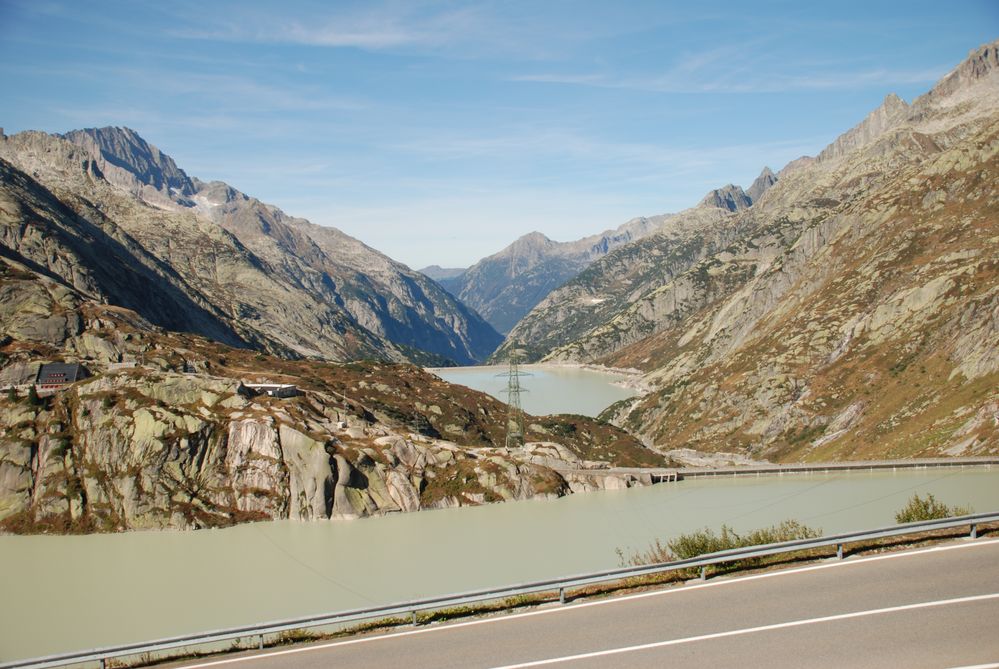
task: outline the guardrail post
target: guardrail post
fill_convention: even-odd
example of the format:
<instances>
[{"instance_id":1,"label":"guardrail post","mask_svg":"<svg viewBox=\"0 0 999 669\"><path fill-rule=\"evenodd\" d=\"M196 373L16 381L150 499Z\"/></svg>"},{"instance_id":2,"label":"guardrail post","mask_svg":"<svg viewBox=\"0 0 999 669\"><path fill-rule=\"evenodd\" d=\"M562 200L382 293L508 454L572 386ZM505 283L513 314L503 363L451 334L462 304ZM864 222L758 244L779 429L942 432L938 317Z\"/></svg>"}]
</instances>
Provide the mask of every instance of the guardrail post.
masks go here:
<instances>
[{"instance_id":1,"label":"guardrail post","mask_svg":"<svg viewBox=\"0 0 999 669\"><path fill-rule=\"evenodd\" d=\"M706 566L701 566L700 571L700 575L699 580L704 581L706 580Z\"/></svg>"},{"instance_id":2,"label":"guardrail post","mask_svg":"<svg viewBox=\"0 0 999 669\"><path fill-rule=\"evenodd\" d=\"M844 544L841 543L837 544L837 558L841 560L843 559L843 545Z\"/></svg>"},{"instance_id":3,"label":"guardrail post","mask_svg":"<svg viewBox=\"0 0 999 669\"><path fill-rule=\"evenodd\" d=\"M106 658L101 658L100 663L101 669L106 669Z\"/></svg>"},{"instance_id":4,"label":"guardrail post","mask_svg":"<svg viewBox=\"0 0 999 669\"><path fill-rule=\"evenodd\" d=\"M977 524L973 522L970 526L970 538L973 539L977 539Z\"/></svg>"},{"instance_id":5,"label":"guardrail post","mask_svg":"<svg viewBox=\"0 0 999 669\"><path fill-rule=\"evenodd\" d=\"M411 614L411 624L414 626L418 626L417 613L414 609Z\"/></svg>"},{"instance_id":6,"label":"guardrail post","mask_svg":"<svg viewBox=\"0 0 999 669\"><path fill-rule=\"evenodd\" d=\"M258 649L263 651L264 647L264 636L265 635L262 634L258 635Z\"/></svg>"},{"instance_id":7,"label":"guardrail post","mask_svg":"<svg viewBox=\"0 0 999 669\"><path fill-rule=\"evenodd\" d=\"M565 604L565 588L559 588L559 603L561 604Z\"/></svg>"}]
</instances>

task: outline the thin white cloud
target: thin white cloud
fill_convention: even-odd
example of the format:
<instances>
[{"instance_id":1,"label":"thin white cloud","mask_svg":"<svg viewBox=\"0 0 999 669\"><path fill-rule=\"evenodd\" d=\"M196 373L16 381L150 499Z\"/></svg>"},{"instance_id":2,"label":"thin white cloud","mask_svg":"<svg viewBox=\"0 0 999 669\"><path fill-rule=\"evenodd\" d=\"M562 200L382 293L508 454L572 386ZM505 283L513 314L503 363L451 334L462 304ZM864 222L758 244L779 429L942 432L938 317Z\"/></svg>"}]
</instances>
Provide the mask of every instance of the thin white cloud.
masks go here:
<instances>
[{"instance_id":1,"label":"thin white cloud","mask_svg":"<svg viewBox=\"0 0 999 669\"><path fill-rule=\"evenodd\" d=\"M373 1L346 10L341 3L326 3L306 16L300 11L294 20L279 12L245 11L219 13L199 12L196 25L187 15L177 15L178 26L167 32L170 36L185 39L245 43L309 46L323 48L353 48L370 51L429 53L459 60L502 57L523 61L563 60L598 40L621 36L648 29L639 12L607 12L606 21L594 22L583 11L567 15L554 3L439 3L410 1L405 2ZM672 22L659 17L658 25Z\"/></svg>"},{"instance_id":2,"label":"thin white cloud","mask_svg":"<svg viewBox=\"0 0 999 669\"><path fill-rule=\"evenodd\" d=\"M478 12L472 8L433 12L420 11L419 5L403 3L369 7L363 12L333 12L306 20L289 20L278 17L246 15L211 24L206 27L173 30L171 35L182 38L242 42L282 44L337 48L351 47L368 50L379 50L407 46L436 46L468 40L484 32L484 23Z\"/></svg>"},{"instance_id":3,"label":"thin white cloud","mask_svg":"<svg viewBox=\"0 0 999 669\"><path fill-rule=\"evenodd\" d=\"M250 112L259 115L266 112L355 111L370 109L374 103L357 96L331 94L322 87L282 82L273 83L239 75L208 73L189 73L179 76L174 71L145 69L131 66L107 65L69 65L56 68L26 64L8 64L0 64L0 71L42 77L72 78L78 80L107 81L111 80L128 85L130 90L148 91L158 95L186 96L198 100L205 114L224 112L228 110L245 115Z\"/></svg>"},{"instance_id":4,"label":"thin white cloud","mask_svg":"<svg viewBox=\"0 0 999 669\"><path fill-rule=\"evenodd\" d=\"M684 76L673 70L662 75L630 76L619 76L600 73L537 73L509 76L507 80L517 82L542 83L664 93L780 93L800 91L837 90L854 90L862 88L882 87L935 82L948 71L948 67L938 66L924 69L910 70L896 70L880 68L847 72L831 72L812 74L794 74L775 72L747 77L726 73L709 77Z\"/></svg>"},{"instance_id":5,"label":"thin white cloud","mask_svg":"<svg viewBox=\"0 0 999 669\"><path fill-rule=\"evenodd\" d=\"M332 25L322 27L308 26L297 23L290 23L265 29L236 24L211 29L181 30L171 33L177 37L191 39L284 44L330 47L354 47L374 50L423 42L425 37L416 33L403 30L393 30L382 27L366 30L359 27L351 27Z\"/></svg>"},{"instance_id":6,"label":"thin white cloud","mask_svg":"<svg viewBox=\"0 0 999 669\"><path fill-rule=\"evenodd\" d=\"M521 74L508 77L510 81L555 84L664 93L782 93L803 91L844 90L934 82L949 70L944 66L916 69L894 69L883 67L864 67L847 60L827 61L823 63L795 61L790 63L773 50L772 37L761 37L693 52L679 53L674 62L659 72L619 73L610 68L596 72L549 72Z\"/></svg>"}]
</instances>

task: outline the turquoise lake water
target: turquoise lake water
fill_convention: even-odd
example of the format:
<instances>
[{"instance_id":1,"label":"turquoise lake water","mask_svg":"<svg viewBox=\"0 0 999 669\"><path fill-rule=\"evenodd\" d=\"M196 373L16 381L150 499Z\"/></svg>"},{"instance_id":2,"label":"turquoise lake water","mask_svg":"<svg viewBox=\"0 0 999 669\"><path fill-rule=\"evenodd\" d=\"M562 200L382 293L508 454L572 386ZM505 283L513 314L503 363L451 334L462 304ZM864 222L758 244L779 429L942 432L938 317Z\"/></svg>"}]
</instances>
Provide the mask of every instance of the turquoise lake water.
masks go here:
<instances>
[{"instance_id":1,"label":"turquoise lake water","mask_svg":"<svg viewBox=\"0 0 999 669\"><path fill-rule=\"evenodd\" d=\"M894 512L914 494L931 492L948 504L970 505L977 511L999 510L999 469L972 468L838 474L804 474L742 478L696 479L629 490L587 493L552 501L529 501L347 521L257 523L222 530L145 532L84 536L0 536L0 661L168 636L522 582L618 566L617 548L627 553L647 547L650 542L704 527L718 528L723 522L743 531L793 517L828 533L892 525Z\"/></svg>"},{"instance_id":2,"label":"turquoise lake water","mask_svg":"<svg viewBox=\"0 0 999 669\"><path fill-rule=\"evenodd\" d=\"M519 379L522 387L521 402L524 411L533 415L543 415L561 413L572 413L595 417L612 403L636 395L635 389L618 385L631 377L616 373L547 365L524 365L519 368L527 375ZM507 401L507 379L504 375L509 368L502 366L482 366L478 367L443 368L428 370L449 382L466 386L489 394L502 401Z\"/></svg>"}]
</instances>

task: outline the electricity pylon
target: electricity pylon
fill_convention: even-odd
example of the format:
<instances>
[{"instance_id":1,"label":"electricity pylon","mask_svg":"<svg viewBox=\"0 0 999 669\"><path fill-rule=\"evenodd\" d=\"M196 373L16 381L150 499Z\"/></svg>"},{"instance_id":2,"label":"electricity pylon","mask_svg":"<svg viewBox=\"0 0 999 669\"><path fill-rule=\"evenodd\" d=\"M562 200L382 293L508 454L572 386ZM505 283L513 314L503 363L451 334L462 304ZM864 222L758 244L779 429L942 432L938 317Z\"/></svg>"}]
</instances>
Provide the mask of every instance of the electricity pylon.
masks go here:
<instances>
[{"instance_id":1,"label":"electricity pylon","mask_svg":"<svg viewBox=\"0 0 999 669\"><path fill-rule=\"evenodd\" d=\"M523 447L525 440L525 429L520 397L520 392L529 392L520 386L520 378L531 374L520 371L518 367L519 361L525 356L525 350L514 348L510 351L508 371L497 375L501 377L507 377L508 381L507 388L504 392L508 395L508 410L505 446L509 449Z\"/></svg>"}]
</instances>

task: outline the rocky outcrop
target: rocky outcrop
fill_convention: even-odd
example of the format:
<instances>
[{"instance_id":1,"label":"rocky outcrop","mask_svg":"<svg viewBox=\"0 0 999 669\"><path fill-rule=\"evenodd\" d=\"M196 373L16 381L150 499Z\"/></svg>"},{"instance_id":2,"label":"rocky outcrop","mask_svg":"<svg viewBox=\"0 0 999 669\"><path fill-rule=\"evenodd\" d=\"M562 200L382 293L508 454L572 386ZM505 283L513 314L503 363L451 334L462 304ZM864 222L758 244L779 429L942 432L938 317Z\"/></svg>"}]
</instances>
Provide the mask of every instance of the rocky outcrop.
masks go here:
<instances>
[{"instance_id":1,"label":"rocky outcrop","mask_svg":"<svg viewBox=\"0 0 999 669\"><path fill-rule=\"evenodd\" d=\"M511 451L496 445L504 442L506 408L494 398L446 382L414 366L369 361L346 364L287 360L152 326L133 312L98 303L24 265L0 257L0 294L20 298L0 301L5 318L0 323L0 519L0 531L26 532L109 531L143 528L200 528L267 519L347 519L390 513L568 494L573 489L559 471L565 468L662 465L664 460L619 429L579 416L529 418L528 440L547 442L554 455L543 464L533 457L536 448ZM82 361L93 376L40 399L28 393L42 361ZM297 395L280 399L257 394L252 383L277 380L296 385ZM55 313L75 324L72 330L41 328Z\"/></svg>"},{"instance_id":2,"label":"rocky outcrop","mask_svg":"<svg viewBox=\"0 0 999 669\"><path fill-rule=\"evenodd\" d=\"M530 444L520 452L488 447L468 448L446 441L412 435L355 417L344 403L328 395L313 393L309 410L299 414L277 403L246 398L239 383L219 378L133 372L99 377L73 387L42 406L0 401L0 525L12 531L114 531L143 528L200 528L264 519L322 520L344 519L504 500L554 497L571 492L642 484L634 476L602 476L587 484L585 467L606 468L607 462L587 463L567 447L554 443Z\"/></svg>"},{"instance_id":3,"label":"rocky outcrop","mask_svg":"<svg viewBox=\"0 0 999 669\"><path fill-rule=\"evenodd\" d=\"M741 211L750 207L753 201L740 187L730 184L722 188L713 190L706 195L701 202L701 206L707 206L721 208L731 212Z\"/></svg>"}]
</instances>

